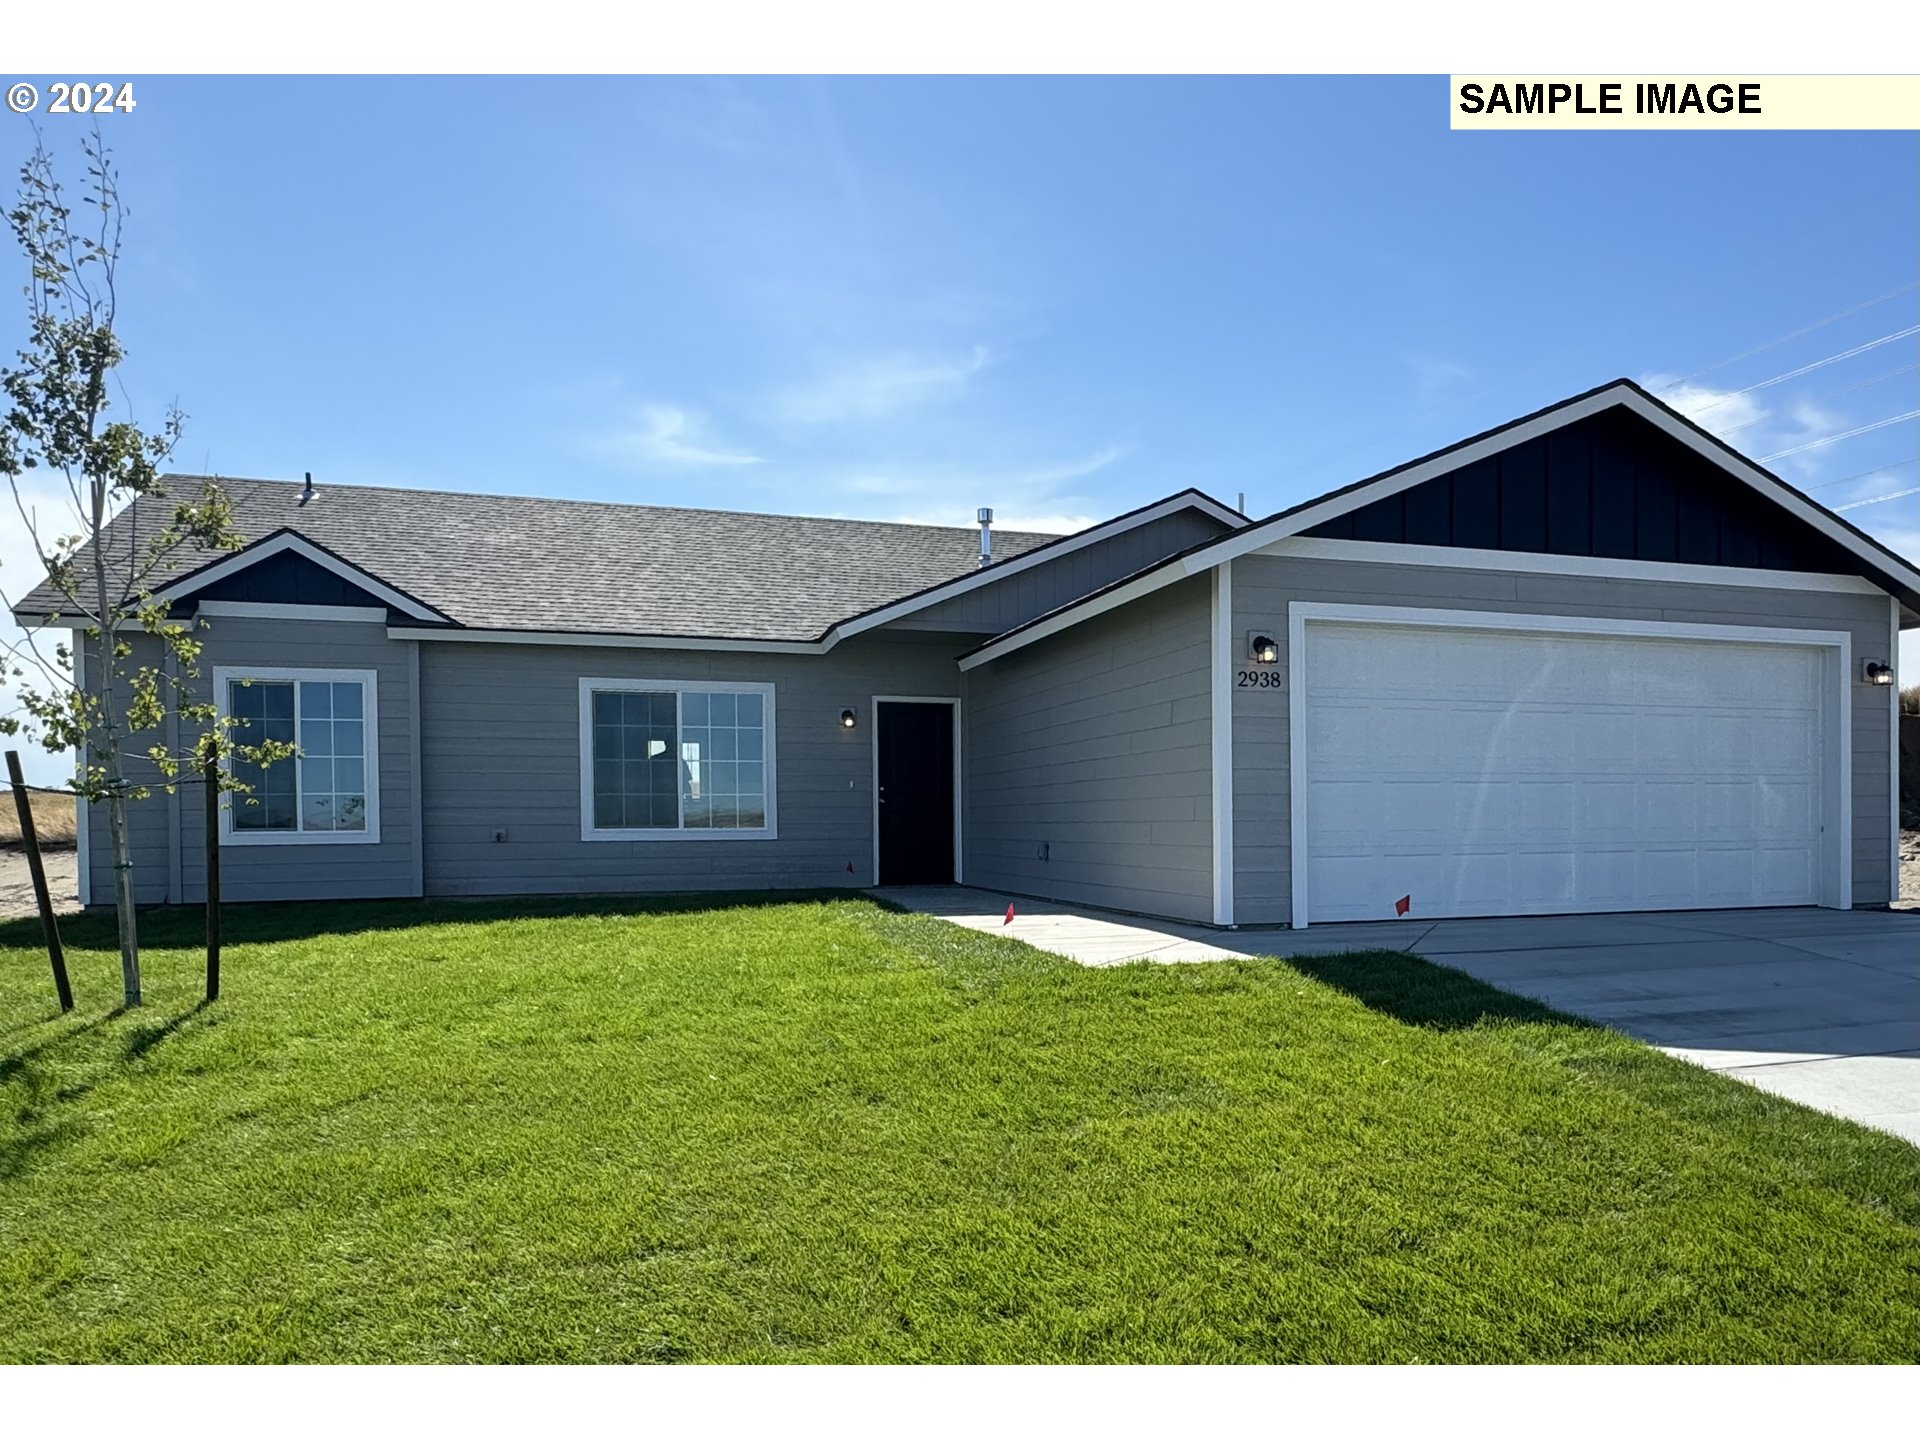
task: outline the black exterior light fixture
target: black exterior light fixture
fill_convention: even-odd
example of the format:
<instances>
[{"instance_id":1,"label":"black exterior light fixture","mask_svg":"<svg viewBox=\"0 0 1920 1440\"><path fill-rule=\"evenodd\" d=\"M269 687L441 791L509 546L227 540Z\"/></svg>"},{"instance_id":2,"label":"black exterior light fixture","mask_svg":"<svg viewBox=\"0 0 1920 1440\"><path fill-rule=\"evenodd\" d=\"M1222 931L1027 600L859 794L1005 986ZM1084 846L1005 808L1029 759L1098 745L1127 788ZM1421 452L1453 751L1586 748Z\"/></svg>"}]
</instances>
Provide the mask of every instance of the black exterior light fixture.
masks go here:
<instances>
[{"instance_id":1,"label":"black exterior light fixture","mask_svg":"<svg viewBox=\"0 0 1920 1440\"><path fill-rule=\"evenodd\" d=\"M1265 664L1273 664L1278 662L1278 643L1272 636L1255 631L1250 638L1250 658L1254 663Z\"/></svg>"},{"instance_id":2,"label":"black exterior light fixture","mask_svg":"<svg viewBox=\"0 0 1920 1440\"><path fill-rule=\"evenodd\" d=\"M1862 676L1864 683L1877 686L1892 686L1895 680L1894 671L1887 662L1875 660L1863 661Z\"/></svg>"},{"instance_id":3,"label":"black exterior light fixture","mask_svg":"<svg viewBox=\"0 0 1920 1440\"><path fill-rule=\"evenodd\" d=\"M840 724L842 728L850 730L856 728L857 718L855 711L851 708L844 708L840 715Z\"/></svg>"}]
</instances>

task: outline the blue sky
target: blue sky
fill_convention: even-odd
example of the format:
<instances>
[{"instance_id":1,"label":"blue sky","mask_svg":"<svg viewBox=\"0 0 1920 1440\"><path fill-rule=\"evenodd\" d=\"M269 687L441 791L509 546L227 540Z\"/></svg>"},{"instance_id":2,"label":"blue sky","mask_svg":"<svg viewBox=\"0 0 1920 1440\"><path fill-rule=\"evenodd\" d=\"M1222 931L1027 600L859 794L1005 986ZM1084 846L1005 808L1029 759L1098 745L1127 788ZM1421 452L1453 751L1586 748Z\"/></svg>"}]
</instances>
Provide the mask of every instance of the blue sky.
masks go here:
<instances>
[{"instance_id":1,"label":"blue sky","mask_svg":"<svg viewBox=\"0 0 1920 1440\"><path fill-rule=\"evenodd\" d=\"M137 111L105 120L135 212L124 279L129 395L144 420L175 396L191 416L181 467L250 475L845 515L964 522L984 503L1009 523L1068 529L1191 483L1264 514L1620 374L1669 385L1750 454L1762 457L1917 408L1913 335L1743 396L1729 393L1916 324L1913 288L1778 344L1754 347L1920 279L1915 134L1457 134L1446 129L1445 79L1070 81L136 80ZM1778 460L1780 472L1840 505L1914 486L1920 427L1910 420ZM1846 513L1911 555L1920 541L1920 502L1911 496ZM47 138L72 156L77 122L43 116ZM8 115L0 132L24 156L28 125ZM22 575L9 542L0 585Z\"/></svg>"}]
</instances>

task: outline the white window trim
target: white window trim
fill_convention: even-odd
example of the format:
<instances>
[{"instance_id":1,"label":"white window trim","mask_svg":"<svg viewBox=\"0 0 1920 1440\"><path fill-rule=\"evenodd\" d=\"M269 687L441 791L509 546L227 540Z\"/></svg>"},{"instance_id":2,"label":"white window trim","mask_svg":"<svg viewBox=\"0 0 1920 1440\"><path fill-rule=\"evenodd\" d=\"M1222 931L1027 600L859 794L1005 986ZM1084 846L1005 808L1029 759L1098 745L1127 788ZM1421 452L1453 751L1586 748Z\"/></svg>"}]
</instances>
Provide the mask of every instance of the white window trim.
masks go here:
<instances>
[{"instance_id":1,"label":"white window trim","mask_svg":"<svg viewBox=\"0 0 1920 1440\"><path fill-rule=\"evenodd\" d=\"M380 829L377 672L369 669L344 669L223 665L214 668L217 711L223 721L231 717L230 685L235 681L357 683L363 687L363 740L367 790L367 824L363 831L272 831L242 830L235 827L232 805L246 803L246 797L229 794L221 802L221 844L226 845L363 845L380 843ZM298 758L293 761L296 779L296 818L302 818L302 777ZM301 725L297 690L295 698L296 745ZM246 744L245 732L237 732L240 744Z\"/></svg>"},{"instance_id":2,"label":"white window trim","mask_svg":"<svg viewBox=\"0 0 1920 1440\"><path fill-rule=\"evenodd\" d=\"M777 838L777 782L776 689L772 683L724 681L701 679L635 679L623 677L581 677L579 684L580 823L583 842L710 842L772 840ZM765 826L753 829L689 829L684 827L684 786L680 786L677 799L682 825L674 829L638 828L599 829L593 825L593 734L592 697L595 692L674 692L676 699L676 741L683 727L680 720L681 697L685 692L759 694L764 701Z\"/></svg>"},{"instance_id":3,"label":"white window trim","mask_svg":"<svg viewBox=\"0 0 1920 1440\"><path fill-rule=\"evenodd\" d=\"M872 884L880 885L879 761L879 709L882 704L933 704L950 706L952 715L953 851L954 862L953 884L964 884L963 825L964 792L963 781L962 706L959 697L877 694L870 699L870 819L872 839Z\"/></svg>"},{"instance_id":4,"label":"white window trim","mask_svg":"<svg viewBox=\"0 0 1920 1440\"><path fill-rule=\"evenodd\" d=\"M1290 911L1292 929L1309 928L1307 783L1308 739L1305 686L1306 626L1316 622L1637 638L1717 641L1821 648L1828 654L1822 680L1827 702L1822 713L1823 742L1828 752L1823 763L1823 822L1832 838L1822 862L1823 908L1852 909L1853 828L1852 723L1852 632L1716 624L1646 621L1592 617L1292 601L1288 606L1288 743L1290 767L1289 839L1291 880Z\"/></svg>"}]
</instances>

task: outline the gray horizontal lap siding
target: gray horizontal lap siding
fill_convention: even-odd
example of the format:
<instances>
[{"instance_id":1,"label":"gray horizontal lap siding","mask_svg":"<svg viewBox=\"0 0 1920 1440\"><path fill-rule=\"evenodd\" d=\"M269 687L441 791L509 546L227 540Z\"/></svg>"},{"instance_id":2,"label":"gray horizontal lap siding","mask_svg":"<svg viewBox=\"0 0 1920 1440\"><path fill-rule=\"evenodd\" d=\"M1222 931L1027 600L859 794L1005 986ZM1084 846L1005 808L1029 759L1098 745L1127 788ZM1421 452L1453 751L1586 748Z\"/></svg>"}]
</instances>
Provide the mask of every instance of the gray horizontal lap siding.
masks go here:
<instances>
[{"instance_id":1,"label":"gray horizontal lap siding","mask_svg":"<svg viewBox=\"0 0 1920 1440\"><path fill-rule=\"evenodd\" d=\"M824 656L422 642L422 733L425 776L425 891L430 895L627 892L864 886L872 883L872 696L883 694L955 697L959 692L952 640L860 638L840 644ZM772 683L775 693L777 837L772 839L605 841L582 839L579 683L585 677ZM859 721L850 731L839 716L851 707Z\"/></svg>"},{"instance_id":2,"label":"gray horizontal lap siding","mask_svg":"<svg viewBox=\"0 0 1920 1440\"><path fill-rule=\"evenodd\" d=\"M1856 683L1859 658L1884 653L1890 640L1887 597L1755 588L1252 555L1232 563L1235 634L1261 629L1280 641L1279 673L1286 675L1289 601L1386 605L1842 631L1851 633L1854 659L1852 722L1853 893L1856 906L1885 905L1891 897L1889 719L1882 693ZM1234 809L1235 919L1241 923L1290 923L1290 779L1286 689L1234 689Z\"/></svg>"},{"instance_id":3,"label":"gray horizontal lap siding","mask_svg":"<svg viewBox=\"0 0 1920 1440\"><path fill-rule=\"evenodd\" d=\"M1017 893L1199 920L1211 918L1210 583L1203 577L1176 586L967 672L965 716L965 846L967 883Z\"/></svg>"},{"instance_id":4,"label":"gray horizontal lap siding","mask_svg":"<svg viewBox=\"0 0 1920 1440\"><path fill-rule=\"evenodd\" d=\"M199 699L212 697L215 666L374 670L379 709L380 841L372 844L224 844L221 862L222 895L231 900L382 898L418 894L415 875L414 786L411 734L413 708L410 643L388 640L383 624L223 617L208 619L199 635L205 644L189 692ZM160 790L128 807L138 903L200 903L205 899L204 791L195 783L170 796ZM113 877L109 827L105 806L89 806L90 904L112 903ZM158 653L157 642L140 636L133 664L143 663ZM144 760L132 772L154 784L158 773Z\"/></svg>"},{"instance_id":5,"label":"gray horizontal lap siding","mask_svg":"<svg viewBox=\"0 0 1920 1440\"><path fill-rule=\"evenodd\" d=\"M1200 510L1184 509L1073 551L893 623L895 628L998 634L1069 603L1182 550L1224 534L1230 527Z\"/></svg>"}]
</instances>

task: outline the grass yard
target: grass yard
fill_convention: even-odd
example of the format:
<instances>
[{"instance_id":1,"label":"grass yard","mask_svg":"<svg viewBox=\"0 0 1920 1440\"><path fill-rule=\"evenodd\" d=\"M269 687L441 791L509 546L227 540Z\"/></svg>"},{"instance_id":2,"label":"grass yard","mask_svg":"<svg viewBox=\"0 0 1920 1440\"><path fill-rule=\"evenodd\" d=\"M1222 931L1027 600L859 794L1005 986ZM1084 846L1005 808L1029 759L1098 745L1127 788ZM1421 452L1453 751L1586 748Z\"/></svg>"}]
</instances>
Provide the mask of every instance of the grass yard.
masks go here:
<instances>
[{"instance_id":1,"label":"grass yard","mask_svg":"<svg viewBox=\"0 0 1920 1440\"><path fill-rule=\"evenodd\" d=\"M845 897L791 902L378 904L231 909L223 1000L198 1009L197 911L147 917L149 1006L120 1015L109 917L67 921L80 1009L59 1019L33 921L0 925L0 1361L1914 1361L1920 1357L1920 1153L1892 1138L1809 1112L1406 956L1086 970L1020 945Z\"/></svg>"}]
</instances>

